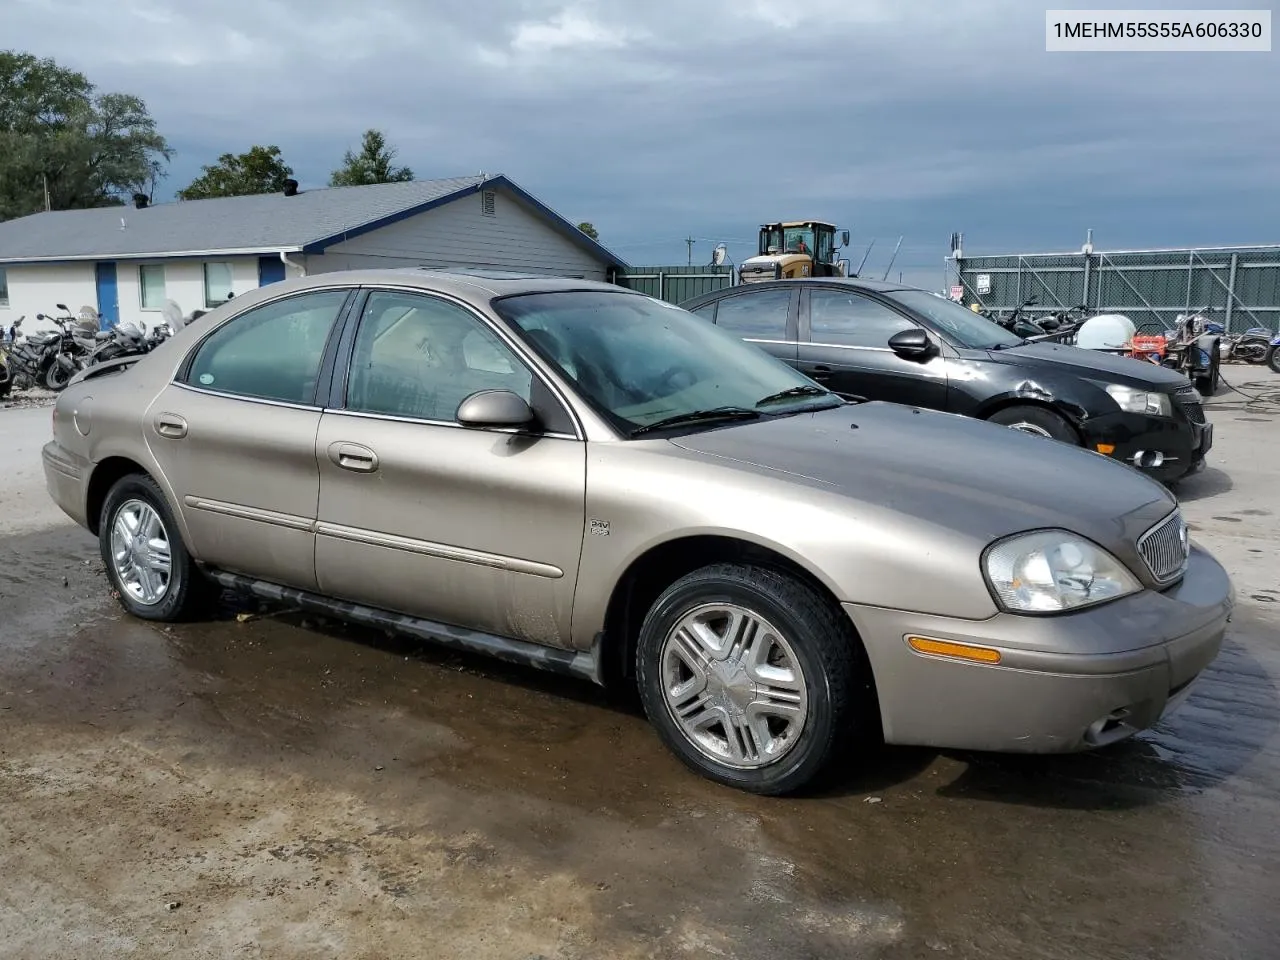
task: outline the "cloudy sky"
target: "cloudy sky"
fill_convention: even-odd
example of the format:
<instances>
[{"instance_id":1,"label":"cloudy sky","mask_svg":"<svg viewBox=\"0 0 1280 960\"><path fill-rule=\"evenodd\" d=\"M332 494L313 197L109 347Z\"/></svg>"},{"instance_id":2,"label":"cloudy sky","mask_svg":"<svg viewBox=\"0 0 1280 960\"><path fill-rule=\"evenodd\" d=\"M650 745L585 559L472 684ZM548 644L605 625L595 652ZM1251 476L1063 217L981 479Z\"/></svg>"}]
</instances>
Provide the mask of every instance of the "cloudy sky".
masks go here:
<instances>
[{"instance_id":1,"label":"cloudy sky","mask_svg":"<svg viewBox=\"0 0 1280 960\"><path fill-rule=\"evenodd\" d=\"M0 45L55 58L86 73L99 87L143 96L177 153L162 192L170 196L222 152L278 143L303 186L322 186L343 153L369 125L383 129L419 177L503 172L574 220L592 220L605 243L634 264L686 262L685 236L695 237L694 262L707 262L715 241L727 241L735 261L753 252L757 225L766 219L816 217L851 229L855 258L876 237L867 271L882 272L899 234L906 236L894 272L937 288L951 230L963 230L968 253L1077 249L1091 227L1099 248L1280 242L1279 54L1052 54L1044 52L1044 4L1014 0L366 0L5 0ZM1200 0L1197 8L1275 7L1275 0L1223 4ZM1065 0L1055 7L1102 7ZM1172 7L1132 0L1125 7Z\"/></svg>"}]
</instances>

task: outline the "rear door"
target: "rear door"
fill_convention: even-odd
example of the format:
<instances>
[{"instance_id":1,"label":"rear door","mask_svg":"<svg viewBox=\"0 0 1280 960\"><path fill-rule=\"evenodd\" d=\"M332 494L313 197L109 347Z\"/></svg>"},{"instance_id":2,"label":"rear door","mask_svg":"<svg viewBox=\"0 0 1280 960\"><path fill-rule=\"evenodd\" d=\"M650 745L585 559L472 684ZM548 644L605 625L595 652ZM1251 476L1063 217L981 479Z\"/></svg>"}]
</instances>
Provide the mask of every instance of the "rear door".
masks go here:
<instances>
[{"instance_id":1,"label":"rear door","mask_svg":"<svg viewBox=\"0 0 1280 960\"><path fill-rule=\"evenodd\" d=\"M907 315L848 286L806 286L800 307L800 342L798 346L798 365L801 372L836 392L935 409L947 408L947 362L940 353L923 362L898 356L887 344L893 334L922 327Z\"/></svg>"},{"instance_id":2,"label":"rear door","mask_svg":"<svg viewBox=\"0 0 1280 960\"><path fill-rule=\"evenodd\" d=\"M797 331L798 289L794 287L754 289L748 286L740 292L733 293L695 311L698 315L705 316L718 326L740 337L793 366L797 359Z\"/></svg>"},{"instance_id":3,"label":"rear door","mask_svg":"<svg viewBox=\"0 0 1280 960\"><path fill-rule=\"evenodd\" d=\"M341 287L299 293L250 308L210 332L188 356L175 379L151 405L144 425L147 441L183 515L195 557L220 569L302 589L315 589L314 556L316 509L319 487L315 444L322 411L318 401L326 352L333 349L339 319L353 293L351 288Z\"/></svg>"}]
</instances>

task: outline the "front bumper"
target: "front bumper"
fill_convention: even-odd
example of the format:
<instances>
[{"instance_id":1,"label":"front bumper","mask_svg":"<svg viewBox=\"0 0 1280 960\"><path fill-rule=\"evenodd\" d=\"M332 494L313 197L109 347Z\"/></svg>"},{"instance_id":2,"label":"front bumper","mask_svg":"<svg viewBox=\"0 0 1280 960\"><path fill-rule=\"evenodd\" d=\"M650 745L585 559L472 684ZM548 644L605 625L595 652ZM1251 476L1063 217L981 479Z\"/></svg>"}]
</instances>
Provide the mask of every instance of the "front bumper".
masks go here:
<instances>
[{"instance_id":1,"label":"front bumper","mask_svg":"<svg viewBox=\"0 0 1280 960\"><path fill-rule=\"evenodd\" d=\"M1234 591L1225 570L1207 553L1194 547L1183 581L1164 592L1146 591L1099 607L1061 616L1035 617L1000 614L986 621L969 621L849 604L844 605L864 642L875 675L885 741L895 744L1008 752L1057 753L1087 750L1121 740L1155 724L1185 699L1193 682L1217 655L1234 605ZM998 648L1002 662L992 665L918 653L904 639L913 636Z\"/></svg>"},{"instance_id":2,"label":"front bumper","mask_svg":"<svg viewBox=\"0 0 1280 960\"><path fill-rule=\"evenodd\" d=\"M1107 455L1136 467L1155 479L1164 482L1173 482L1203 469L1206 455L1213 442L1213 425L1209 423L1194 423L1180 413L1172 418L1125 412L1116 412L1089 419L1082 424L1084 444L1089 450L1097 450L1099 445L1108 445L1115 448Z\"/></svg>"}]
</instances>

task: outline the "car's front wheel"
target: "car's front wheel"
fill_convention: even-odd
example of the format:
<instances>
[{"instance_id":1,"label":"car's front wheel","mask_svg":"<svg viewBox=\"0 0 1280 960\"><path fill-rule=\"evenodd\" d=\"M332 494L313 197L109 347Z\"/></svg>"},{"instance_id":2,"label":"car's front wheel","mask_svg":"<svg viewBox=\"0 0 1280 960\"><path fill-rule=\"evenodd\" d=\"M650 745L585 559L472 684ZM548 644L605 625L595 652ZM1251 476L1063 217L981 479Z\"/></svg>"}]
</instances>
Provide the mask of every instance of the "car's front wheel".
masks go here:
<instances>
[{"instance_id":1,"label":"car's front wheel","mask_svg":"<svg viewBox=\"0 0 1280 960\"><path fill-rule=\"evenodd\" d=\"M987 418L990 422L1033 435L1057 440L1079 446L1080 439L1070 422L1058 413L1043 407L1032 405L1014 405L999 410Z\"/></svg>"},{"instance_id":2,"label":"car's front wheel","mask_svg":"<svg viewBox=\"0 0 1280 960\"><path fill-rule=\"evenodd\" d=\"M774 795L797 791L820 776L858 733L861 697L874 697L860 644L842 612L802 581L767 568L720 563L694 571L674 583L655 602L642 625L637 652L637 675L646 713L666 744L689 766L712 780L751 792Z\"/></svg>"},{"instance_id":3,"label":"car's front wheel","mask_svg":"<svg viewBox=\"0 0 1280 960\"><path fill-rule=\"evenodd\" d=\"M142 619L170 622L186 619L202 611L213 591L210 584L197 569L179 534L176 522L160 488L150 477L134 473L117 481L108 493L104 503L99 528L100 551L109 577L123 607L130 613Z\"/></svg>"}]
</instances>

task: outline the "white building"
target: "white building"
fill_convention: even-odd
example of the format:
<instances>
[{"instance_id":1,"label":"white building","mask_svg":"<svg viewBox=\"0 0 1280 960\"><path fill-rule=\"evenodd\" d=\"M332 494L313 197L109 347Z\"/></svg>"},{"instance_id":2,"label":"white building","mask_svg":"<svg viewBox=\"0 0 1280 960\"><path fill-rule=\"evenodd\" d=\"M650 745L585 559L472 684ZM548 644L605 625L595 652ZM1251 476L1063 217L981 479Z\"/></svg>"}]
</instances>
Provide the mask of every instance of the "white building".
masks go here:
<instances>
[{"instance_id":1,"label":"white building","mask_svg":"<svg viewBox=\"0 0 1280 960\"><path fill-rule=\"evenodd\" d=\"M375 266L487 267L601 280L612 279L626 263L503 175L297 191L292 181L284 193L80 210L44 212L0 224L0 328L25 315L24 330L37 329L36 313L57 314L56 303L66 304L73 313L86 304L99 310L104 328L126 318L156 324L165 300L174 300L183 313L215 307L233 295L291 276Z\"/></svg>"}]
</instances>

